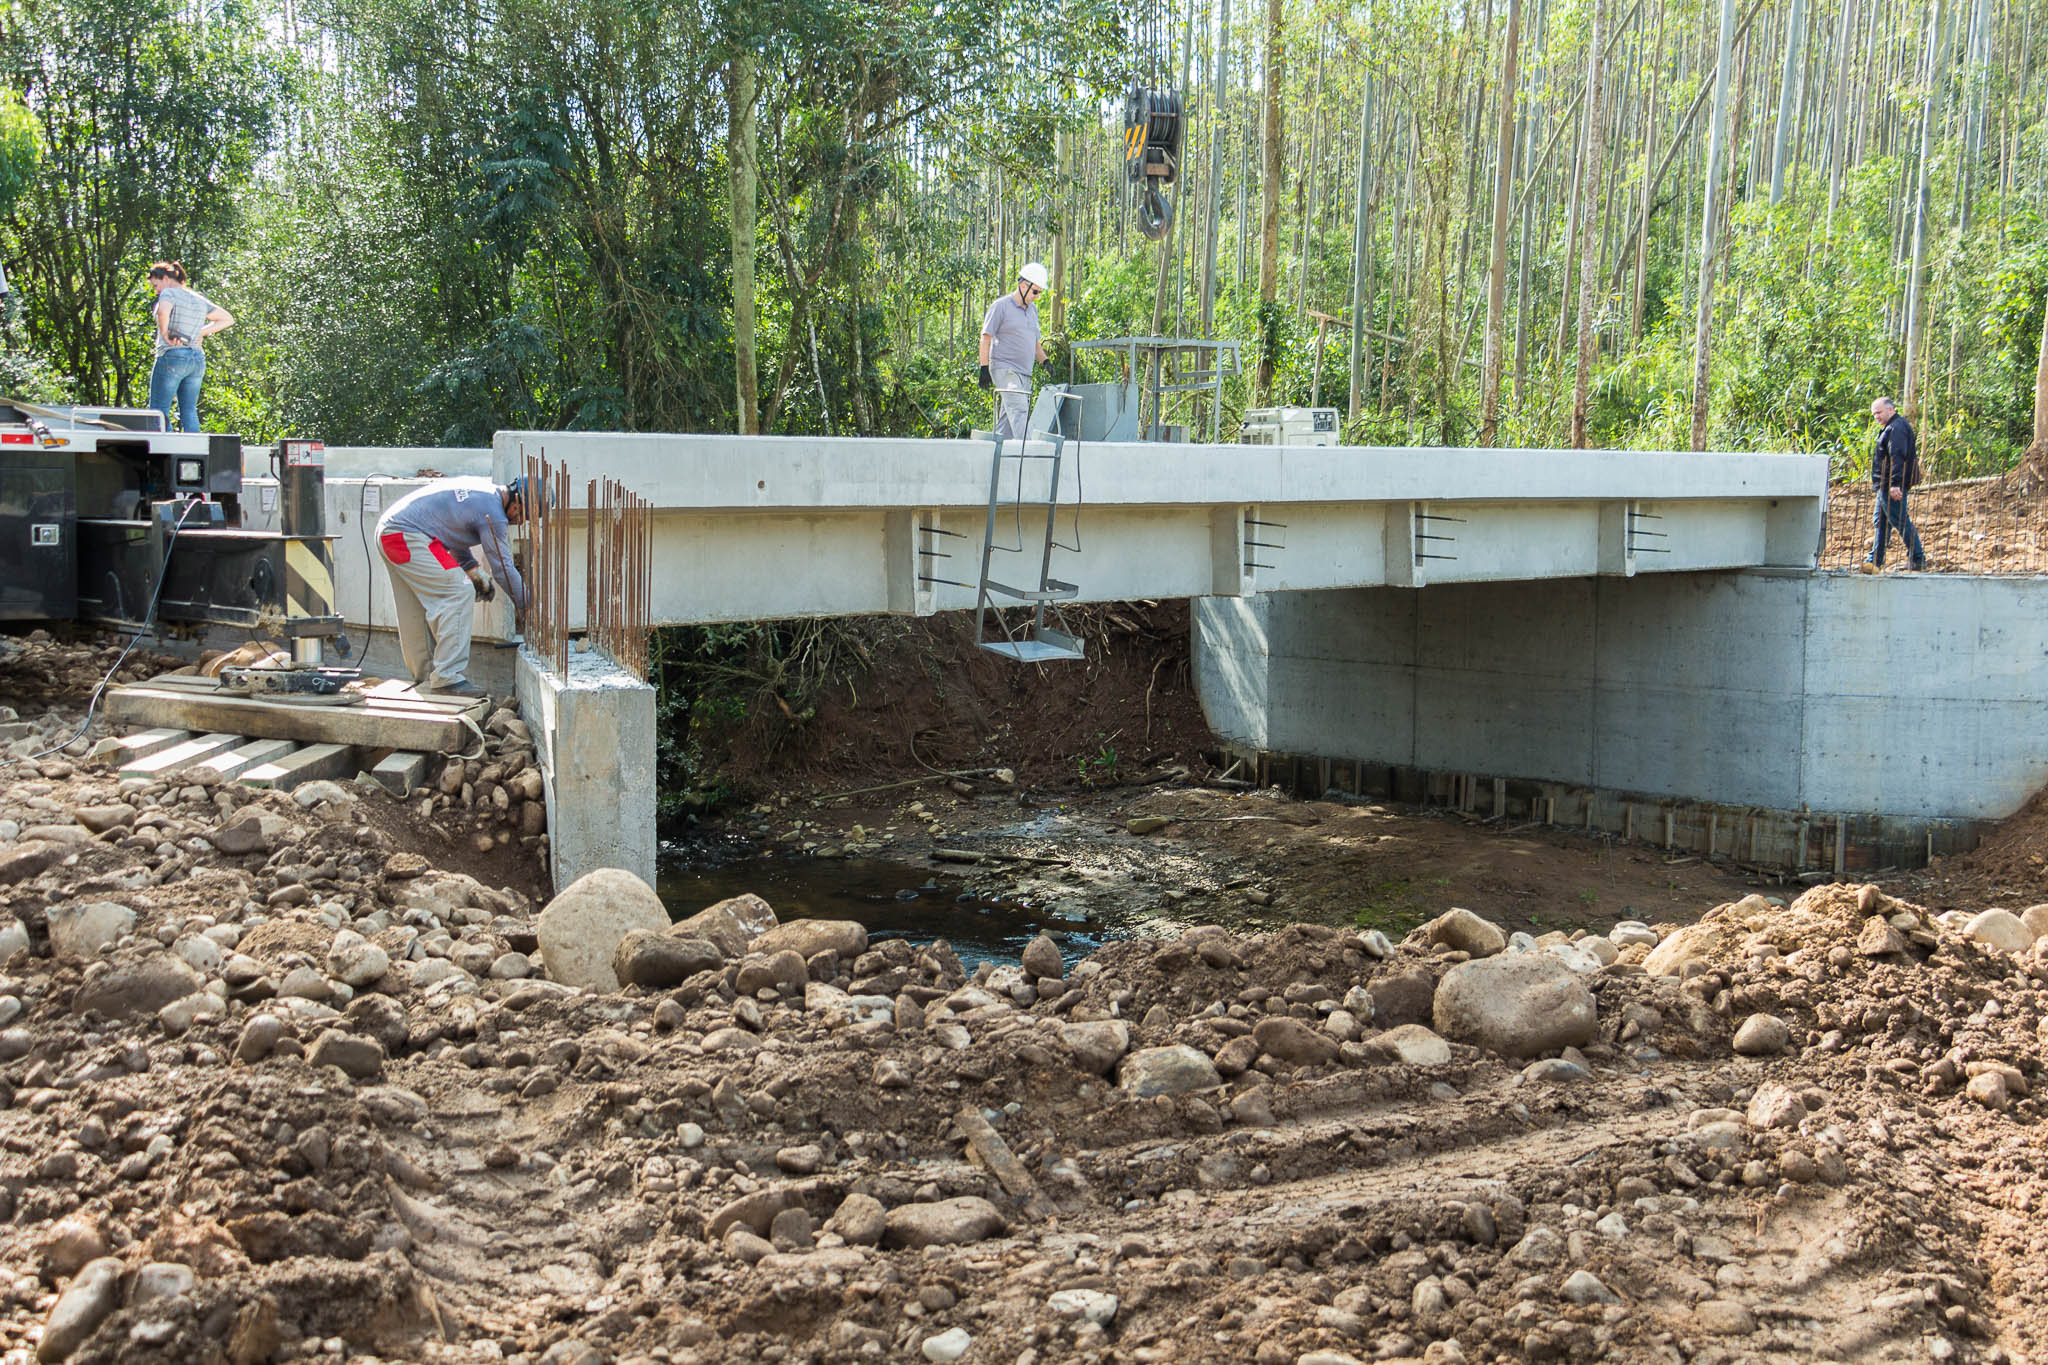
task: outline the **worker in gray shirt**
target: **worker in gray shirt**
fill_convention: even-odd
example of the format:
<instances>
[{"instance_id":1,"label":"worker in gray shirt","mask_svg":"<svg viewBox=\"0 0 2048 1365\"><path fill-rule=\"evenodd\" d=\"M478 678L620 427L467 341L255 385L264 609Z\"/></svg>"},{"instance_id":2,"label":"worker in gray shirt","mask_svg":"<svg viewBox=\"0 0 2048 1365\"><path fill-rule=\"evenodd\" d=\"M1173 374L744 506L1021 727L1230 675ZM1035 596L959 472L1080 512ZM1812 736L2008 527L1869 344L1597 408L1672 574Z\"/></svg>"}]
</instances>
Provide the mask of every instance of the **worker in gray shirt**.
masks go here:
<instances>
[{"instance_id":1,"label":"worker in gray shirt","mask_svg":"<svg viewBox=\"0 0 2048 1365\"><path fill-rule=\"evenodd\" d=\"M466 679L475 602L493 600L496 582L504 585L516 608L524 610L530 598L510 552L509 527L525 521L527 485L522 477L501 488L485 478L459 477L431 481L393 503L378 521L377 534L393 592L401 650L409 672L423 691L480 699L488 694ZM487 577L475 554L480 547L491 572Z\"/></svg>"},{"instance_id":2,"label":"worker in gray shirt","mask_svg":"<svg viewBox=\"0 0 2048 1365\"><path fill-rule=\"evenodd\" d=\"M997 395L996 436L1005 439L1024 439L1027 435L1033 367L1046 359L1035 302L1049 282L1045 266L1035 261L1022 266L1015 291L993 301L985 315L979 342L979 384L984 390L993 389Z\"/></svg>"}]
</instances>

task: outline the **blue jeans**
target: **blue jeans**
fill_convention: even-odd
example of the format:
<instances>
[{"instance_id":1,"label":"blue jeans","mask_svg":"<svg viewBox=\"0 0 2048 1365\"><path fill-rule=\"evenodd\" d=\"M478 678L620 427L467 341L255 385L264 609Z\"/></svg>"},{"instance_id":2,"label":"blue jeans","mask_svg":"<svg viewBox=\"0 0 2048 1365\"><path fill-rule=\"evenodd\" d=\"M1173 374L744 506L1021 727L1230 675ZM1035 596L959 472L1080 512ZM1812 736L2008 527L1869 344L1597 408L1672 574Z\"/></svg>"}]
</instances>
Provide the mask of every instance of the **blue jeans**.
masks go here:
<instances>
[{"instance_id":1,"label":"blue jeans","mask_svg":"<svg viewBox=\"0 0 2048 1365\"><path fill-rule=\"evenodd\" d=\"M164 414L167 431L173 415L172 404L175 399L180 430L197 433L200 429L197 407L198 398L206 367L203 351L196 346L168 347L156 357L149 381L149 407Z\"/></svg>"},{"instance_id":2,"label":"blue jeans","mask_svg":"<svg viewBox=\"0 0 2048 1365\"><path fill-rule=\"evenodd\" d=\"M1887 488L1876 488L1875 529L1874 547L1869 557L1870 563L1883 565L1891 530L1897 528L1909 555L1909 563L1916 569L1925 566L1925 554L1920 537L1906 509L1911 494L1903 492L1896 502L1890 499Z\"/></svg>"}]
</instances>

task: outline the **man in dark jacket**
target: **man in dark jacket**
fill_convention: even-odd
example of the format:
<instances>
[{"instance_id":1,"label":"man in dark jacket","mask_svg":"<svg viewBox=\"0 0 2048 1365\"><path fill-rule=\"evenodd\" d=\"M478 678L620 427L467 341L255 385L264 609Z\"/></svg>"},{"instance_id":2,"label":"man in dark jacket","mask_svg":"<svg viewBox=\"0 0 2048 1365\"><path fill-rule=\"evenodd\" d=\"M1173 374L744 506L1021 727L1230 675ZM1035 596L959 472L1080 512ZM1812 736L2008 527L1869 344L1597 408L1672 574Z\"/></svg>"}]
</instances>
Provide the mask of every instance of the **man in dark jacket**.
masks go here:
<instances>
[{"instance_id":1,"label":"man in dark jacket","mask_svg":"<svg viewBox=\"0 0 2048 1365\"><path fill-rule=\"evenodd\" d=\"M1915 433L1907 420L1898 414L1891 399L1882 396L1872 404L1872 416L1881 424L1875 443L1871 464L1871 480L1875 494L1875 537L1873 549L1861 566L1862 571L1873 573L1882 568L1891 530L1898 530L1908 552L1910 569L1925 570L1926 558L1919 535L1907 511L1907 495L1920 478Z\"/></svg>"}]
</instances>

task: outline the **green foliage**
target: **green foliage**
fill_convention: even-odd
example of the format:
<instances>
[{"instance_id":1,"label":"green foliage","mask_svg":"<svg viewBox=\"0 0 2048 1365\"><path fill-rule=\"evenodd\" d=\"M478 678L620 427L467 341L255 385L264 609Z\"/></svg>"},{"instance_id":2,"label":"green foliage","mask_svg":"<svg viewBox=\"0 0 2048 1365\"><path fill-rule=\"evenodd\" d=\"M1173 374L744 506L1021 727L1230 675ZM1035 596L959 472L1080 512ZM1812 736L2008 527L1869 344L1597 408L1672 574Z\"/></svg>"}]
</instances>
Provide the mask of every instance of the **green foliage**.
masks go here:
<instances>
[{"instance_id":1,"label":"green foliage","mask_svg":"<svg viewBox=\"0 0 2048 1365\"><path fill-rule=\"evenodd\" d=\"M1055 375L1113 379L1114 362L1071 350L1071 341L1165 330L1192 334L1214 132L1222 144L1215 332L1272 368L1270 403L1338 406L1352 442L1450 444L1477 439L1501 17L1409 0L1378 7L1287 6L1278 299L1257 301L1262 15L1237 9L1223 106L1196 89L1161 299L1161 249L1128 229L1116 103L1131 72L1200 71L1212 9L1159 25L1102 0L936 7L899 0L715 1L686 12L640 0L325 0L310 10L270 0L21 0L0 10L0 61L23 98L0 92L0 249L24 299L4 382L97 400L139 397L149 358L139 266L176 255L241 322L211 347L207 416L257 438L295 432L354 443L483 443L498 429L714 430L735 426L727 73L737 53L758 59L755 331L764 426L780 434L955 434L990 420L972 368L979 314L1018 263L1065 246L1065 335L1048 337ZM1814 146L1837 72L1812 50L1815 90L1784 204L1764 206L1775 65L1754 62L1712 317L1710 447L1826 452L1845 477L1867 460L1870 398L1902 389L1906 232L1926 83L1916 56L1861 119L1842 199L1831 214ZM2005 468L2028 436L2041 313L2048 300L2048 127L2019 56L1953 75L1933 149L1920 430L1935 476ZM1701 10L1621 18L1615 119L1598 226L1604 242L1592 418L1595 444L1681 450L1690 443L1703 120L1693 122L1652 204L1638 315L1631 242L1648 152L1661 156L1706 74L1681 41ZM1506 442L1554 446L1570 425L1577 297L1570 189L1591 7L1565 0L1525 16L1523 136L1510 230ZM1352 407L1348 326L1331 327L1318 371L1311 311L1349 312L1361 96L1375 79L1365 385ZM1992 149L1966 174L1971 99L1988 96ZM1252 399L1250 374L1225 386L1225 438ZM1992 43L2009 47L2029 16L1998 18ZM1913 54L1927 46L1916 14L1894 38Z\"/></svg>"},{"instance_id":2,"label":"green foliage","mask_svg":"<svg viewBox=\"0 0 2048 1365\"><path fill-rule=\"evenodd\" d=\"M216 0L196 22L173 0L97 0L92 4L21 0L0 13L0 64L24 92L44 153L38 170L3 219L17 249L16 284L26 295L25 326L31 349L76 380L79 398L104 402L136 398L151 356L142 269L152 257L181 258L205 290L207 268L235 234L238 190L248 182L289 95L292 59L276 51L258 15L245 0Z\"/></svg>"},{"instance_id":3,"label":"green foliage","mask_svg":"<svg viewBox=\"0 0 2048 1365\"><path fill-rule=\"evenodd\" d=\"M34 117L17 91L0 86L0 218L8 213L32 184L41 163L43 150L42 135Z\"/></svg>"}]
</instances>

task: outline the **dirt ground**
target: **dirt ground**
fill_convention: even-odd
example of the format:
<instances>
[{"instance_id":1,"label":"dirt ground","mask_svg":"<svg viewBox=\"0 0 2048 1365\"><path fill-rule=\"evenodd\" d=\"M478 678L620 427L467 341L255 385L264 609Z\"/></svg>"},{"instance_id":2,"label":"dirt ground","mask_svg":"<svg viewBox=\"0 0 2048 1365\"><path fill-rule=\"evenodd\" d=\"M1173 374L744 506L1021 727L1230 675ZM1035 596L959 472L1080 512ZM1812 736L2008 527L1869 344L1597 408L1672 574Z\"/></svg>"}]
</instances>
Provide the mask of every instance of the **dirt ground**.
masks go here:
<instances>
[{"instance_id":1,"label":"dirt ground","mask_svg":"<svg viewBox=\"0 0 2048 1365\"><path fill-rule=\"evenodd\" d=\"M421 812L382 793L339 786L284 795L130 780L68 755L0 766L0 1362L490 1361L542 1365L904 1361L1333 1364L1364 1361L2019 1361L2048 1359L2039 1294L2048 1183L2040 1099L2047 916L1940 916L1873 888L1749 889L1736 872L1538 831L1161 781L1114 787L946 778L819 805L785 789L739 823L768 844L886 842L893 856L1064 846L1063 863L968 863L969 872L1106 900L1147 896L1168 927L1065 964L1050 941L1015 966L964 970L952 953L730 901L674 927L629 884L541 908L490 862L452 869L488 826L399 847ZM53 644L0 682L10 757L68 734L104 655ZM2020 824L2012 841L1939 869L1954 893L2032 875ZM590 981L598 963L647 985ZM954 737L939 766L981 754Z\"/></svg>"},{"instance_id":2,"label":"dirt ground","mask_svg":"<svg viewBox=\"0 0 2048 1365\"><path fill-rule=\"evenodd\" d=\"M1910 517L1921 536L1931 572L2028 573L2048 572L2048 506L2023 470L2011 475L1928 485L1914 491L1908 503ZM1868 483L1838 484L1830 487L1826 517L1826 542L1820 559L1823 568L1853 568L1870 552L1874 539L1874 495ZM1907 554L1895 543L1887 556L1887 572L1907 572Z\"/></svg>"}]
</instances>

